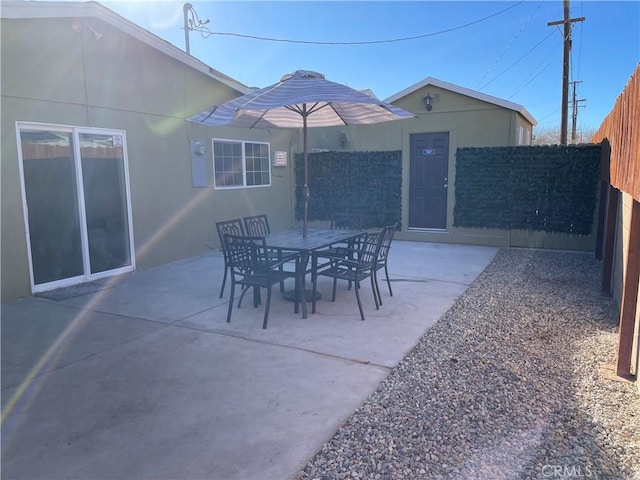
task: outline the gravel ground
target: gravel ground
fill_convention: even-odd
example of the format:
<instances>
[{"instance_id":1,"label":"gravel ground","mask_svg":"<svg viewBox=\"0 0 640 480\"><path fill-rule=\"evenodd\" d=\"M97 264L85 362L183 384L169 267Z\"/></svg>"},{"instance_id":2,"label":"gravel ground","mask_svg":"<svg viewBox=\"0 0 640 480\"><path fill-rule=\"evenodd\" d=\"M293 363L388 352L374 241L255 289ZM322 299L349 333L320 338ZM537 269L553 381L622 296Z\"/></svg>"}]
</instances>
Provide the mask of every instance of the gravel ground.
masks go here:
<instances>
[{"instance_id":1,"label":"gravel ground","mask_svg":"<svg viewBox=\"0 0 640 480\"><path fill-rule=\"evenodd\" d=\"M524 250L501 250L492 263L366 401L309 462L296 479L532 479L561 478L640 479L640 395L633 384L606 380L599 369L602 365L615 363L617 316L612 300L600 293L601 265L589 254Z\"/></svg>"}]
</instances>

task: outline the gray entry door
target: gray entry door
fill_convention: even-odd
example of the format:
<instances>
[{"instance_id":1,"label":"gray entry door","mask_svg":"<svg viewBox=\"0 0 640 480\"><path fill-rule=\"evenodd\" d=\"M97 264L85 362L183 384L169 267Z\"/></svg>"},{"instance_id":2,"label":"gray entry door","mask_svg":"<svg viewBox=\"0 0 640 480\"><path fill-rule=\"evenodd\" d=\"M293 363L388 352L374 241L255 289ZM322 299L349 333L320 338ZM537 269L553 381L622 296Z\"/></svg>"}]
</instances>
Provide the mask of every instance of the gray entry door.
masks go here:
<instances>
[{"instance_id":1,"label":"gray entry door","mask_svg":"<svg viewBox=\"0 0 640 480\"><path fill-rule=\"evenodd\" d=\"M448 174L449 132L443 133L436 133L414 134L410 135L410 146L411 150L410 159L409 204L409 228L439 229L446 230Z\"/></svg>"}]
</instances>

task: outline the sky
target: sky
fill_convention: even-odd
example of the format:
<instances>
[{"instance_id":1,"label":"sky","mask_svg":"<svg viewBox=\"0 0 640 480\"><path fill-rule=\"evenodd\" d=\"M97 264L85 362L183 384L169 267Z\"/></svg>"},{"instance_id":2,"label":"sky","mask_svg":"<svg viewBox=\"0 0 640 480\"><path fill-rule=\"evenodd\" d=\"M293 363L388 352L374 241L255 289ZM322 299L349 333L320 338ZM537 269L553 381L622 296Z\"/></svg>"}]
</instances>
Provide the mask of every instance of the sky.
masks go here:
<instances>
[{"instance_id":1,"label":"sky","mask_svg":"<svg viewBox=\"0 0 640 480\"><path fill-rule=\"evenodd\" d=\"M537 119L539 128L559 128L561 117L563 46L563 26L549 26L548 22L564 19L562 0L448 1L321 1L227 1L191 0L192 12L205 24L202 32L189 32L190 53L206 64L248 86L261 88L277 82L283 75L298 70L311 70L322 73L330 80L358 89L370 89L382 100L430 77L523 105ZM572 44L569 81L575 83L578 108L577 132L596 130L610 111L640 62L640 1L572 1L570 5L570 18L585 17L585 21L572 23ZM126 1L100 2L115 12L184 50L185 40L183 2L138 0ZM572 111L570 106L568 129L572 129ZM569 99L574 98L571 85Z\"/></svg>"}]
</instances>

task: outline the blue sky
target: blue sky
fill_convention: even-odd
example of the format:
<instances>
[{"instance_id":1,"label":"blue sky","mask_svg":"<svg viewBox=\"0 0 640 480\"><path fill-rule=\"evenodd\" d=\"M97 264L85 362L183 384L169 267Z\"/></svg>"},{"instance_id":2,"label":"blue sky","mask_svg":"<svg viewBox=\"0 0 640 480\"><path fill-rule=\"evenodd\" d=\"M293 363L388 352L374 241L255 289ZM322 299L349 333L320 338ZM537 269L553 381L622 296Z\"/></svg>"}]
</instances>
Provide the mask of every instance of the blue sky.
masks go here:
<instances>
[{"instance_id":1,"label":"blue sky","mask_svg":"<svg viewBox=\"0 0 640 480\"><path fill-rule=\"evenodd\" d=\"M302 69L323 72L328 79L359 89L369 88L380 98L384 99L429 76L524 105L543 127L559 127L562 83L562 27L548 26L548 22L563 19L563 1L420 1L400 2L374 1L338 2L286 1L266 2L192 0L193 9L212 34L205 39L199 32L190 32L190 53L210 66L249 86L263 87L278 81L283 74ZM577 129L596 129L611 109L640 61L640 1L571 1L570 17L586 17L585 22L574 23L570 81L582 81L577 86L577 98L586 100L579 109ZM103 2L106 6L182 49L185 45L183 2L141 1ZM277 42L237 36L229 34L311 42L307 43ZM388 41L417 36L423 38L353 46L347 43ZM328 45L320 42L342 42L348 44Z\"/></svg>"}]
</instances>

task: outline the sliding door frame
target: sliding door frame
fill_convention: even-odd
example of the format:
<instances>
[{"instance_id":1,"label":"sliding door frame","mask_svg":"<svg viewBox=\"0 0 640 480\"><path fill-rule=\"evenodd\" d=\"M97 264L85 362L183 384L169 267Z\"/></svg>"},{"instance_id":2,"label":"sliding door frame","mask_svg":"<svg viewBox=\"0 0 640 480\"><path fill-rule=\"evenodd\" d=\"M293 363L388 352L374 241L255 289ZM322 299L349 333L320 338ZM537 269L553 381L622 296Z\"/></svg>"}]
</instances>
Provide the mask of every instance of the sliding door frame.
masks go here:
<instances>
[{"instance_id":1,"label":"sliding door frame","mask_svg":"<svg viewBox=\"0 0 640 480\"><path fill-rule=\"evenodd\" d=\"M27 122L16 122L17 149L20 177L30 281L32 293L36 293L73 285L130 272L135 270L135 256L128 161L127 151L126 134L124 130L83 127ZM71 135L72 146L71 153L76 175L76 188L83 267L83 274L37 284L35 282L31 238L30 232L32 227L29 223L29 214L26 189L21 133L27 131L59 132ZM117 139L122 145L123 176L128 235L128 247L129 265L93 273L91 269L89 237L84 187L80 138L81 134L110 135Z\"/></svg>"}]
</instances>

